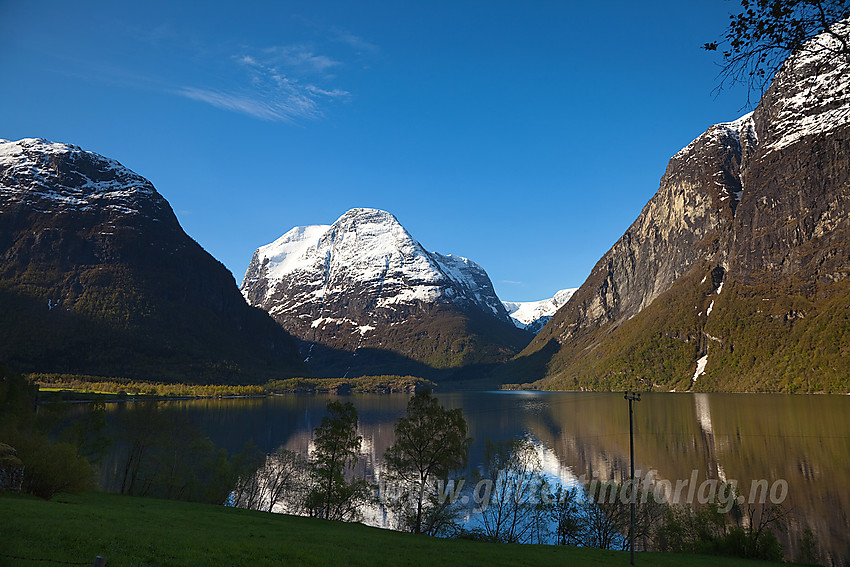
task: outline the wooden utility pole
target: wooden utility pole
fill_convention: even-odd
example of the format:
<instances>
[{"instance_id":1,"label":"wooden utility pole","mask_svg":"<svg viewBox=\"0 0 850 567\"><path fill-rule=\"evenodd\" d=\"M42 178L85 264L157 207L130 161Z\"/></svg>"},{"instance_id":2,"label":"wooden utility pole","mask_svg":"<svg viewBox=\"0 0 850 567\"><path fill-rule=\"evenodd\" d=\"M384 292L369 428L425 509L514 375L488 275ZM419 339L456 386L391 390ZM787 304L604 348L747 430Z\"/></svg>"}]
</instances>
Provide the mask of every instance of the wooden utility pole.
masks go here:
<instances>
[{"instance_id":1,"label":"wooden utility pole","mask_svg":"<svg viewBox=\"0 0 850 567\"><path fill-rule=\"evenodd\" d=\"M628 401L629 409L630 443L630 461L631 469L630 502L630 523L629 536L630 558L630 564L634 566L635 548L634 544L635 522L636 494L634 456L633 423L633 402L640 401L640 393L626 391L624 397Z\"/></svg>"}]
</instances>

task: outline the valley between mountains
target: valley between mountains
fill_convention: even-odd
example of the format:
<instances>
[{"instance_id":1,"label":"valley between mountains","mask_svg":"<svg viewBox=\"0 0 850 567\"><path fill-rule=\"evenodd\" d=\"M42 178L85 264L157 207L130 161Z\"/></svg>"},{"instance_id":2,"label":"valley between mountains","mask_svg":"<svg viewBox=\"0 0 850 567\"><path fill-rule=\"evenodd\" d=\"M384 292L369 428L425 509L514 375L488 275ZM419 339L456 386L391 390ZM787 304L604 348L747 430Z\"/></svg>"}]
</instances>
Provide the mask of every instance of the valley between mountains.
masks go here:
<instances>
[{"instance_id":1,"label":"valley between mountains","mask_svg":"<svg viewBox=\"0 0 850 567\"><path fill-rule=\"evenodd\" d=\"M473 379L525 388L558 389L831 392L850 392L850 75L844 61L804 56L786 64L753 112L734 121L714 125L671 158L655 195L577 289L569 281L552 298L522 304L499 299L484 267L467 258L426 250L389 211L355 208L324 224L281 228L283 236L256 249L241 284L182 229L169 203L147 180L113 160L71 145L32 138L0 143L0 363L18 372L115 377L166 382L257 384L295 376L347 378L407 374L449 386Z\"/></svg>"}]
</instances>

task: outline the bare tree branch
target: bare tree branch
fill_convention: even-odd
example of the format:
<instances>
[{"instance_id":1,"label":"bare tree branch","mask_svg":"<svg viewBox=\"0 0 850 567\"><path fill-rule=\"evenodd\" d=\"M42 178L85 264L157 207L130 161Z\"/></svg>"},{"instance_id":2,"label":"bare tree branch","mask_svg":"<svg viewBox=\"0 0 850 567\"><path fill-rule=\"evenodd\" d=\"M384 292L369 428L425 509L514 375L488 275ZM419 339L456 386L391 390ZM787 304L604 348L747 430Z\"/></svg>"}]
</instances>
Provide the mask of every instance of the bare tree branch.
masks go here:
<instances>
[{"instance_id":1,"label":"bare tree branch","mask_svg":"<svg viewBox=\"0 0 850 567\"><path fill-rule=\"evenodd\" d=\"M730 16L730 23L721 40L703 44L703 49L710 51L722 50L721 70L718 76L718 83L714 90L715 94L737 84L747 85L747 107L752 106L754 93L759 99L787 59L792 64L797 60L812 56L841 57L850 62L850 42L847 37L850 26L836 24L850 18L850 0L741 0L742 12ZM821 33L833 41L814 41Z\"/></svg>"}]
</instances>

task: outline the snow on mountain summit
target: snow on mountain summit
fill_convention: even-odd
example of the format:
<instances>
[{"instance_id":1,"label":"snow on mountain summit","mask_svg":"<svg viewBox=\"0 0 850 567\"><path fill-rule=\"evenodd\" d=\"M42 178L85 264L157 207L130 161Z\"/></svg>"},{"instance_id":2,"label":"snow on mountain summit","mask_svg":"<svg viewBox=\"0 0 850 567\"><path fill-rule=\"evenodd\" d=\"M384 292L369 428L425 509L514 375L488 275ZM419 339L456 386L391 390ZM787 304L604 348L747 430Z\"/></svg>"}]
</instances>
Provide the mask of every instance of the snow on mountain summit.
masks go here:
<instances>
[{"instance_id":1,"label":"snow on mountain summit","mask_svg":"<svg viewBox=\"0 0 850 567\"><path fill-rule=\"evenodd\" d=\"M294 271L310 266L311 258L307 254L311 246L315 246L322 235L329 229L331 225L315 225L311 226L295 227L273 242L259 248L257 252L260 258L268 259L268 278L279 279Z\"/></svg>"},{"instance_id":2,"label":"snow on mountain summit","mask_svg":"<svg viewBox=\"0 0 850 567\"><path fill-rule=\"evenodd\" d=\"M503 303L515 325L519 328L528 330L535 333L539 332L560 307L565 305L578 288L570 288L558 291L552 298L528 302L510 302L504 301Z\"/></svg>"},{"instance_id":3,"label":"snow on mountain summit","mask_svg":"<svg viewBox=\"0 0 850 567\"><path fill-rule=\"evenodd\" d=\"M33 371L74 373L172 381L226 381L231 384L254 383L269 376L303 375L307 370L300 359L296 341L266 316L247 306L229 271L184 232L170 206L149 181L114 160L73 145L31 138L14 141L0 140L0 270L4 292L0 296L0 312L12 314L0 318L0 359Z\"/></svg>"},{"instance_id":4,"label":"snow on mountain summit","mask_svg":"<svg viewBox=\"0 0 850 567\"><path fill-rule=\"evenodd\" d=\"M850 37L850 18L832 24L832 33L824 32L810 40L801 51L791 56L785 63L760 103L757 113L766 114L769 118L767 131L759 134L763 136L768 151L777 151L806 137L833 131L850 123L850 63L846 55L839 55L843 44L837 37L843 37L844 46Z\"/></svg>"},{"instance_id":5,"label":"snow on mountain summit","mask_svg":"<svg viewBox=\"0 0 850 567\"><path fill-rule=\"evenodd\" d=\"M465 308L479 309L504 322L509 322L507 313L496 295L489 277L479 265L463 257L427 252L391 214L377 209L357 208L344 213L334 224L295 227L273 242L257 249L243 281L242 292L250 304L264 308L279 319L295 319L302 327L315 328L332 320L338 325L341 321L362 334L373 330L381 320L392 319L391 312L399 305L430 304L451 304Z\"/></svg>"},{"instance_id":6,"label":"snow on mountain summit","mask_svg":"<svg viewBox=\"0 0 850 567\"><path fill-rule=\"evenodd\" d=\"M359 208L348 211L333 224L295 227L273 242L257 249L241 288L249 301L269 301L282 284L290 289L295 280L310 287L310 301L323 299L327 294L338 293L359 284L372 284L376 286L375 307L385 307L398 303L446 301L474 304L500 318L507 317L493 290L489 278L481 267L466 258L427 252L404 228L392 214L376 209ZM261 284L264 291L261 298L250 291Z\"/></svg>"},{"instance_id":7,"label":"snow on mountain summit","mask_svg":"<svg viewBox=\"0 0 850 567\"><path fill-rule=\"evenodd\" d=\"M529 335L515 328L483 268L466 258L427 251L390 213L378 209L358 208L347 211L332 224L295 227L273 242L256 249L240 289L249 304L266 310L279 324L302 341L302 353L318 375L329 376L394 374L434 377L445 369L504 361L519 352L528 343Z\"/></svg>"},{"instance_id":8,"label":"snow on mountain summit","mask_svg":"<svg viewBox=\"0 0 850 567\"><path fill-rule=\"evenodd\" d=\"M16 141L0 140L0 202L23 202L42 212L53 212L57 210L110 210L118 214L135 214L140 212L143 203L153 203L158 206L163 206L165 202L148 180L126 168L116 161L69 144L57 143L35 138L27 138Z\"/></svg>"}]
</instances>

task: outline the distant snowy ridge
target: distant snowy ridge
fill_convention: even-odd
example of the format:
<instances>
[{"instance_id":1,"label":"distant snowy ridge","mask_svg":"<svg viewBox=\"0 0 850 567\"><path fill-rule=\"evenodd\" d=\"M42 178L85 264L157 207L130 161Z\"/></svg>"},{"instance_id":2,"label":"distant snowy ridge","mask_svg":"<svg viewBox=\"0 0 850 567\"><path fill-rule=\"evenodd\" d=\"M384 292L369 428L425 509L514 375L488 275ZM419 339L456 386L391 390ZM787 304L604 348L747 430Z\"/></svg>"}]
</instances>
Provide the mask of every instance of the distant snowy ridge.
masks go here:
<instances>
[{"instance_id":1,"label":"distant snowy ridge","mask_svg":"<svg viewBox=\"0 0 850 567\"><path fill-rule=\"evenodd\" d=\"M502 302L515 325L520 328L536 333L546 324L560 307L567 303L578 288L570 288L558 291L552 298L529 302Z\"/></svg>"}]
</instances>

